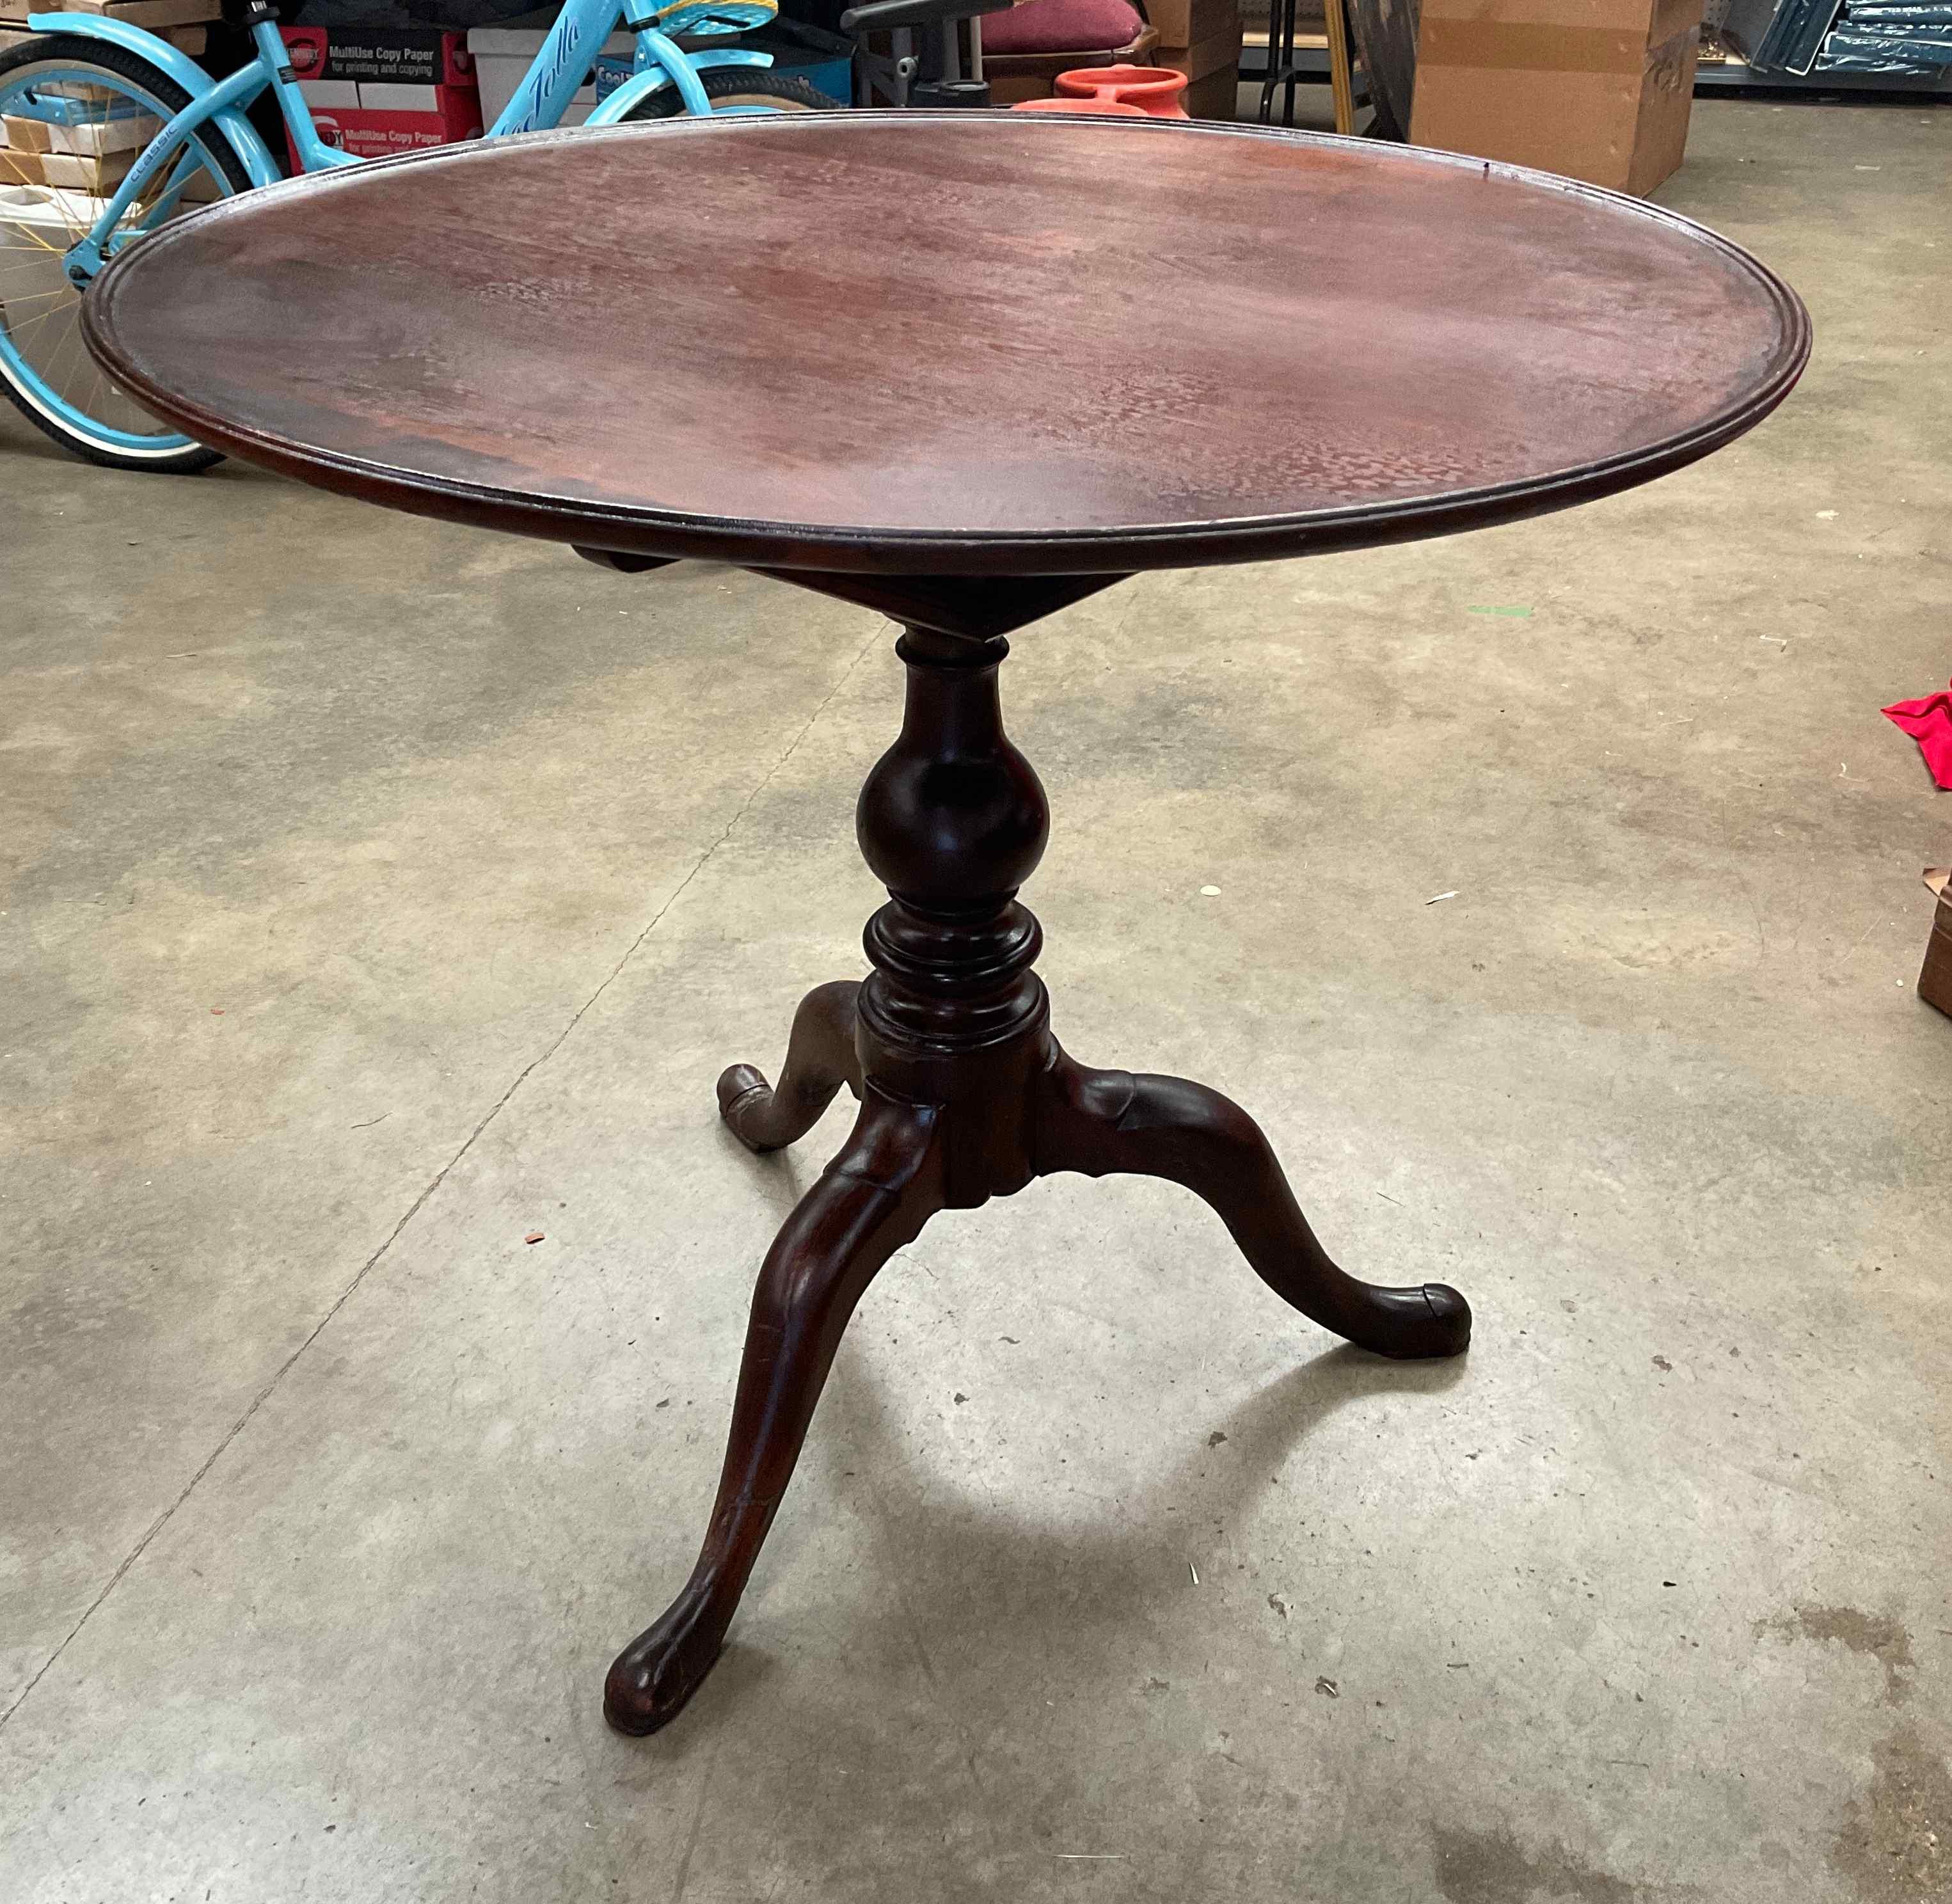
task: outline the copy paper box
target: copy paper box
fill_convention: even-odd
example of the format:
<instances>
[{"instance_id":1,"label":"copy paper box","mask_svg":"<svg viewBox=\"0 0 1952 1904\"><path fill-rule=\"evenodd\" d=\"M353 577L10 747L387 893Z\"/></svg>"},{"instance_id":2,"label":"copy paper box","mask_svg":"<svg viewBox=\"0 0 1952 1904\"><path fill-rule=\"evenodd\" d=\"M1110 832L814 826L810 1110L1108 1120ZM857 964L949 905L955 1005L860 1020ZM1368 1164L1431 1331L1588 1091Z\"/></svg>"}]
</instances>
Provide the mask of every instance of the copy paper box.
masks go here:
<instances>
[{"instance_id":1,"label":"copy paper box","mask_svg":"<svg viewBox=\"0 0 1952 1904\"><path fill-rule=\"evenodd\" d=\"M300 93L314 114L357 107L361 104L359 86L352 81L301 80L297 82Z\"/></svg>"},{"instance_id":2,"label":"copy paper box","mask_svg":"<svg viewBox=\"0 0 1952 1904\"><path fill-rule=\"evenodd\" d=\"M433 111L408 111L356 108L314 114L314 125L321 140L360 158L384 157L480 136L482 127L478 98L472 88L442 86L430 89L439 104Z\"/></svg>"},{"instance_id":3,"label":"copy paper box","mask_svg":"<svg viewBox=\"0 0 1952 1904\"><path fill-rule=\"evenodd\" d=\"M377 83L361 82L358 85L358 105L364 108L396 112L433 113L440 110L439 89L431 85L414 85L393 83Z\"/></svg>"},{"instance_id":4,"label":"copy paper box","mask_svg":"<svg viewBox=\"0 0 1952 1904\"><path fill-rule=\"evenodd\" d=\"M475 81L465 33L431 29L287 27L280 30L295 75L300 80L472 86ZM0 0L1 7L14 0Z\"/></svg>"},{"instance_id":5,"label":"copy paper box","mask_svg":"<svg viewBox=\"0 0 1952 1904\"><path fill-rule=\"evenodd\" d=\"M1411 133L1412 142L1556 172L1644 196L1676 169L1682 160L1690 114L1703 0L1423 0Z\"/></svg>"},{"instance_id":6,"label":"copy paper box","mask_svg":"<svg viewBox=\"0 0 1952 1904\"><path fill-rule=\"evenodd\" d=\"M314 125L322 141L359 157L381 157L479 136L483 123L474 63L463 33L418 29L286 27L280 30L295 75L312 107Z\"/></svg>"}]
</instances>

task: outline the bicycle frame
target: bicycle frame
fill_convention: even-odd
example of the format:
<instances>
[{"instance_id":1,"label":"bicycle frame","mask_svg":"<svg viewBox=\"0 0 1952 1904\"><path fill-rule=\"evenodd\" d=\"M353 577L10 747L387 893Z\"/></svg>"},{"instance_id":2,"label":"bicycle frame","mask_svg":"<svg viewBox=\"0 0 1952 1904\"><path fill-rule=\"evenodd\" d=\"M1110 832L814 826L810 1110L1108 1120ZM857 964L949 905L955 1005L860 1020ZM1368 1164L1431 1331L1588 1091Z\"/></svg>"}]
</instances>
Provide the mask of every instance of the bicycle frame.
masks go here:
<instances>
[{"instance_id":1,"label":"bicycle frame","mask_svg":"<svg viewBox=\"0 0 1952 1904\"><path fill-rule=\"evenodd\" d=\"M612 33L627 18L626 0L568 0L508 105L485 135L493 139L558 126ZM676 85L687 113L704 117L712 111L696 73L712 68L740 65L769 67L771 55L736 48L687 52L658 29L647 25L633 28L637 43L631 78L603 100L586 123L596 125L617 123L644 98L668 85Z\"/></svg>"},{"instance_id":2,"label":"bicycle frame","mask_svg":"<svg viewBox=\"0 0 1952 1904\"><path fill-rule=\"evenodd\" d=\"M117 242L127 242L167 212L198 166L190 146L208 128L231 146L254 186L276 183L280 170L245 113L267 87L273 89L301 170L308 173L362 161L321 140L275 25L262 22L251 28L255 58L222 81L214 81L178 49L157 36L105 14L30 14L30 31L100 39L133 51L167 74L190 98L145 147L83 238L67 255L70 275L99 272ZM627 0L568 0L510 102L486 136L502 136L558 126L608 36L625 16ZM650 93L675 85L687 112L703 116L712 111L697 73L721 66L771 67L771 55L741 48L689 52L648 23L633 28L637 44L631 77L602 102L588 123L615 123ZM126 214L164 165L174 159L175 168L144 226L116 235ZM38 116L63 118L70 109L65 101L37 102Z\"/></svg>"}]
</instances>

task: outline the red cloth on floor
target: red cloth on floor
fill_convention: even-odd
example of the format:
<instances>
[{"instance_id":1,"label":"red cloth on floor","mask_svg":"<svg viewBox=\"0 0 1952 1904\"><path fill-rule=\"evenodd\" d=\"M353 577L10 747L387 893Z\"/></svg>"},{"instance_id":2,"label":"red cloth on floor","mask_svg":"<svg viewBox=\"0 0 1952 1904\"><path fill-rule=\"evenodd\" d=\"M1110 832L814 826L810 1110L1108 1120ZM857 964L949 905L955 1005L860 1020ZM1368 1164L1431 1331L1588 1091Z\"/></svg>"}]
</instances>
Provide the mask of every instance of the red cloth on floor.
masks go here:
<instances>
[{"instance_id":1,"label":"red cloth on floor","mask_svg":"<svg viewBox=\"0 0 1952 1904\"><path fill-rule=\"evenodd\" d=\"M1916 739L1935 782L1941 789L1952 789L1952 685L1947 689L1921 699L1894 703L1882 709L1888 718Z\"/></svg>"}]
</instances>

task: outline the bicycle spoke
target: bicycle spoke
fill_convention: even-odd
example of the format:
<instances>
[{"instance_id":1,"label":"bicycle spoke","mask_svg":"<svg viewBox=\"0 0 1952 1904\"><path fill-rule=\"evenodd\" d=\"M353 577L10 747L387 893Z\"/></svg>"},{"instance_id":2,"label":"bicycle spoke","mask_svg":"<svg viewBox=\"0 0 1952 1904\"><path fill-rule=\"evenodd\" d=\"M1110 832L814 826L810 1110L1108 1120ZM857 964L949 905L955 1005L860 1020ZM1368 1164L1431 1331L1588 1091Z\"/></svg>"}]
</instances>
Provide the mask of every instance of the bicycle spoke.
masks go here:
<instances>
[{"instance_id":1,"label":"bicycle spoke","mask_svg":"<svg viewBox=\"0 0 1952 1904\"><path fill-rule=\"evenodd\" d=\"M71 353L68 365L64 377L60 394L64 402L70 402L73 385L78 370L91 360L83 355L78 358ZM58 352L66 349L71 339L73 325L71 321L69 330L63 334L61 342L56 347Z\"/></svg>"},{"instance_id":2,"label":"bicycle spoke","mask_svg":"<svg viewBox=\"0 0 1952 1904\"><path fill-rule=\"evenodd\" d=\"M49 317L61 314L58 308L39 313L28 318L17 327L10 323L8 327L10 335L13 336L17 342L20 334L46 322Z\"/></svg>"},{"instance_id":3,"label":"bicycle spoke","mask_svg":"<svg viewBox=\"0 0 1952 1904\"><path fill-rule=\"evenodd\" d=\"M66 248L58 248L49 242L30 227L17 225L14 229L22 233L28 245L43 252L61 255Z\"/></svg>"}]
</instances>

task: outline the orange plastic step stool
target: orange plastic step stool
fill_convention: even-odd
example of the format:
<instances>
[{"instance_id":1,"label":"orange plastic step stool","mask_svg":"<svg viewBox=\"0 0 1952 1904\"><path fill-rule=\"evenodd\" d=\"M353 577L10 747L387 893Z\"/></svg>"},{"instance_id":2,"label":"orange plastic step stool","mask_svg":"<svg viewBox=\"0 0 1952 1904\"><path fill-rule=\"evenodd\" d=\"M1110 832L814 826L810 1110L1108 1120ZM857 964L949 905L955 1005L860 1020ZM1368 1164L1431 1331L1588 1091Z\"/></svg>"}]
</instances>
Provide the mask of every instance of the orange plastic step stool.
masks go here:
<instances>
[{"instance_id":1,"label":"orange plastic step stool","mask_svg":"<svg viewBox=\"0 0 1952 1904\"><path fill-rule=\"evenodd\" d=\"M1143 107L1104 97L1047 97L1018 102L1009 108L1012 111L1081 114L1097 116L1150 117Z\"/></svg>"},{"instance_id":2,"label":"orange plastic step stool","mask_svg":"<svg viewBox=\"0 0 1952 1904\"><path fill-rule=\"evenodd\" d=\"M1057 76L1055 83L1058 95L1096 99L1137 108L1150 117L1182 119L1188 117L1181 99L1188 83L1187 76L1173 69L1128 65L1074 68Z\"/></svg>"}]
</instances>

